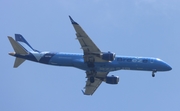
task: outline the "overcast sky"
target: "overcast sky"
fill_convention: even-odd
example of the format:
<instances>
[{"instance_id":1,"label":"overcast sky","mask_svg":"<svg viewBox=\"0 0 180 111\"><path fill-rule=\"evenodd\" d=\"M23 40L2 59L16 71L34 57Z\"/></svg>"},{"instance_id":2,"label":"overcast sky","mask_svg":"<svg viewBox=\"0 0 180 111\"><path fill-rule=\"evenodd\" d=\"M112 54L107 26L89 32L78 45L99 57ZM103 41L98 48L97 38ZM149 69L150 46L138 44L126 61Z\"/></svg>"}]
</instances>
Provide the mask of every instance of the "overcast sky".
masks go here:
<instances>
[{"instance_id":1,"label":"overcast sky","mask_svg":"<svg viewBox=\"0 0 180 111\"><path fill-rule=\"evenodd\" d=\"M0 93L0 111L70 111L74 110L79 111L95 111L97 110L110 111L180 111L180 76L179 72L180 42L180 0L90 0L33 0L29 1L21 0L0 0L0 35L1 39L0 44L1 53ZM84 96L81 91L85 85L85 71L70 67L63 67L51 66L28 61L25 61L22 65L15 69L13 66L15 58L8 55L8 52L14 52L6 36L12 36L16 33L22 34L33 48L43 51L51 51L80 53L84 52L80 48L79 42L74 38L76 38L74 29L67 15L71 15L73 19L79 23L94 42L103 51L110 51L114 52L118 55L136 56L155 57L160 58L168 63L174 70L166 72L157 72L155 78L150 77L152 72L138 71L118 71L109 73L109 75L115 75L120 77L120 81L118 85L110 85L103 82L93 96Z\"/></svg>"}]
</instances>

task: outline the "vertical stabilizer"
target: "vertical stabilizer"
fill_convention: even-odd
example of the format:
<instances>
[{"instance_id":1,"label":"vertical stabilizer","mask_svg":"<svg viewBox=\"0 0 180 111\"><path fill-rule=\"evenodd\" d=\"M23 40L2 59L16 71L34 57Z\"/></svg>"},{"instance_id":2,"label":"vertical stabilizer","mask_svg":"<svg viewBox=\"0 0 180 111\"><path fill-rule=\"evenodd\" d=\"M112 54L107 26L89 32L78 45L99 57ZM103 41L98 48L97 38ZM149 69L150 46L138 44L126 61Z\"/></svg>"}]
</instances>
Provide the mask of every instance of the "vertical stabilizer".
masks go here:
<instances>
[{"instance_id":1,"label":"vertical stabilizer","mask_svg":"<svg viewBox=\"0 0 180 111\"><path fill-rule=\"evenodd\" d=\"M15 39L20 45L21 43L21 45L26 51L31 52L39 52L39 51L32 48L32 47L25 39L21 34L15 34Z\"/></svg>"},{"instance_id":2,"label":"vertical stabilizer","mask_svg":"<svg viewBox=\"0 0 180 111\"><path fill-rule=\"evenodd\" d=\"M19 58L16 57L14 64L14 68L16 68L20 65L25 61L25 59Z\"/></svg>"}]
</instances>

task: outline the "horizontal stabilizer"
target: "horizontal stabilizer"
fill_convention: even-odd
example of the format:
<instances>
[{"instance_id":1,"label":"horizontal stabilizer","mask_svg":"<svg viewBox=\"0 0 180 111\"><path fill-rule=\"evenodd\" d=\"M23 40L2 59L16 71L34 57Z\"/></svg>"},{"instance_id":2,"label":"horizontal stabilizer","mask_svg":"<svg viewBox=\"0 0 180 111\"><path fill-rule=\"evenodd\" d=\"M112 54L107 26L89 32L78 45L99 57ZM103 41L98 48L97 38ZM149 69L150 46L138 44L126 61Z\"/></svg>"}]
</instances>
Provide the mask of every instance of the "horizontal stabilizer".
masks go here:
<instances>
[{"instance_id":1,"label":"horizontal stabilizer","mask_svg":"<svg viewBox=\"0 0 180 111\"><path fill-rule=\"evenodd\" d=\"M19 58L16 57L14 64L14 68L16 68L20 65L25 61L25 59Z\"/></svg>"},{"instance_id":2,"label":"horizontal stabilizer","mask_svg":"<svg viewBox=\"0 0 180 111\"><path fill-rule=\"evenodd\" d=\"M8 38L14 50L17 54L28 54L28 53L19 43L15 41L12 37L8 36Z\"/></svg>"}]
</instances>

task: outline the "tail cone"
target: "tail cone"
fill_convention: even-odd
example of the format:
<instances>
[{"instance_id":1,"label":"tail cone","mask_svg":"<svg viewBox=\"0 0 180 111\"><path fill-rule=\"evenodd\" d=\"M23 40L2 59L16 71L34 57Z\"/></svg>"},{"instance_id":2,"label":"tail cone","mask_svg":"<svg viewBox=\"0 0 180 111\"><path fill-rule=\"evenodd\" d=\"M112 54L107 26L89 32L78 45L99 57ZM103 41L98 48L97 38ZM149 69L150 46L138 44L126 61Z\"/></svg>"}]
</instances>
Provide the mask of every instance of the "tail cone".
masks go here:
<instances>
[{"instance_id":1,"label":"tail cone","mask_svg":"<svg viewBox=\"0 0 180 111\"><path fill-rule=\"evenodd\" d=\"M12 56L13 56L17 53L13 52L9 52L8 54Z\"/></svg>"}]
</instances>

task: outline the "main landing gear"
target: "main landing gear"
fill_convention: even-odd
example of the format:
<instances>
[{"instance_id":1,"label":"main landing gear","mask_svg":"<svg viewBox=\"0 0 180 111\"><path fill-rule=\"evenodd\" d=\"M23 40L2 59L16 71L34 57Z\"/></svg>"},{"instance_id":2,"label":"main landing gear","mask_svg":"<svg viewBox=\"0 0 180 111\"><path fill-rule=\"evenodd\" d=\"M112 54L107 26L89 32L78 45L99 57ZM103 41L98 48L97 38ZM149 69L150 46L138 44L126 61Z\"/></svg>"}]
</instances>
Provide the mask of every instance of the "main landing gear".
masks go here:
<instances>
[{"instance_id":1,"label":"main landing gear","mask_svg":"<svg viewBox=\"0 0 180 111\"><path fill-rule=\"evenodd\" d=\"M95 79L92 75L90 78L90 82L93 83L94 83Z\"/></svg>"},{"instance_id":2,"label":"main landing gear","mask_svg":"<svg viewBox=\"0 0 180 111\"><path fill-rule=\"evenodd\" d=\"M95 70L91 70L86 72L87 76L87 78L89 78L90 83L94 83L96 75L96 71Z\"/></svg>"},{"instance_id":3,"label":"main landing gear","mask_svg":"<svg viewBox=\"0 0 180 111\"><path fill-rule=\"evenodd\" d=\"M91 70L89 74L90 74L90 75L89 79L91 83L94 83L96 75L96 71L95 70Z\"/></svg>"},{"instance_id":4,"label":"main landing gear","mask_svg":"<svg viewBox=\"0 0 180 111\"><path fill-rule=\"evenodd\" d=\"M93 57L89 57L87 62L87 66L90 67L94 67L94 63L95 59Z\"/></svg>"},{"instance_id":5,"label":"main landing gear","mask_svg":"<svg viewBox=\"0 0 180 111\"><path fill-rule=\"evenodd\" d=\"M87 72L87 76L89 79L90 83L94 83L96 74L96 71L94 69L95 64L94 66L95 58L93 57L89 57L88 56L87 65L91 70Z\"/></svg>"}]
</instances>

